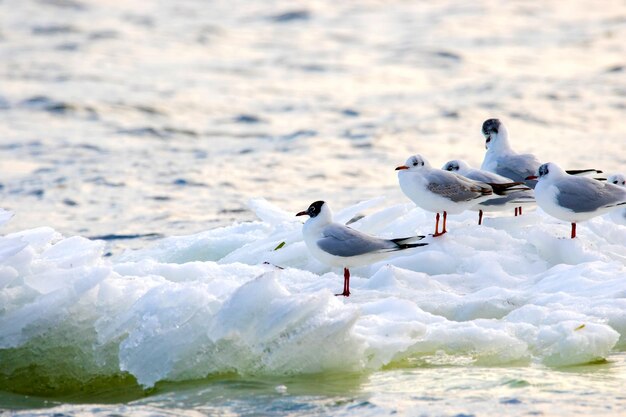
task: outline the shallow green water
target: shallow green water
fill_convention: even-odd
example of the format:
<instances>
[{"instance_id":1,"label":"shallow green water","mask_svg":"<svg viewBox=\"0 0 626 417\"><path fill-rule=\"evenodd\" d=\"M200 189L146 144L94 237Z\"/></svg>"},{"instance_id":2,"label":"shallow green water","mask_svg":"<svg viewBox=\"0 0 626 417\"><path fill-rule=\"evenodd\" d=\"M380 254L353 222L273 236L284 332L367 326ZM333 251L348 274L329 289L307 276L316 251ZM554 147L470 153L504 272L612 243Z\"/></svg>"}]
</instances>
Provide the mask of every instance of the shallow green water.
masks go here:
<instances>
[{"instance_id":1,"label":"shallow green water","mask_svg":"<svg viewBox=\"0 0 626 417\"><path fill-rule=\"evenodd\" d=\"M400 368L388 369L369 374L331 374L285 377L244 377L229 375L182 383L160 383L151 391L142 391L128 379L108 388L84 391L58 398L40 398L0 392L0 404L4 415L108 416L113 415L135 416L160 415L262 416L267 415L287 416L292 415L307 416L322 415L345 416L404 415L436 416L501 415L618 415L626 410L626 353L615 353L605 362L567 368L553 369L537 365L513 367L443 366L421 366L405 364Z\"/></svg>"}]
</instances>

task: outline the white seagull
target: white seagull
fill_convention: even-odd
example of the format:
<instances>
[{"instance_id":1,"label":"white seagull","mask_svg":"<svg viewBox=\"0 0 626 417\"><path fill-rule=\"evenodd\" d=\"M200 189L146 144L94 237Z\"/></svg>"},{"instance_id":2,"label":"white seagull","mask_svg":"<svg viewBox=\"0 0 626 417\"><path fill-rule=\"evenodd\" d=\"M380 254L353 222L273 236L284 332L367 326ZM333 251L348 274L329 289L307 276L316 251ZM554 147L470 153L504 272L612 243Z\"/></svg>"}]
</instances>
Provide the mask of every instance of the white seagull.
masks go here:
<instances>
[{"instance_id":1,"label":"white seagull","mask_svg":"<svg viewBox=\"0 0 626 417\"><path fill-rule=\"evenodd\" d=\"M609 213L610 218L616 223L623 225L626 225L626 207L624 208L614 210ZM626 187L626 177L622 174L619 173L610 175L607 179L607 182L616 185L623 187Z\"/></svg>"},{"instance_id":2,"label":"white seagull","mask_svg":"<svg viewBox=\"0 0 626 417\"><path fill-rule=\"evenodd\" d=\"M516 182L524 182L528 187L535 188L537 181L525 179L531 176L535 176L541 163L535 155L531 154L520 154L514 151L511 147L508 140L508 131L502 122L498 119L487 119L482 126L482 133L485 138L485 146L487 150L482 164L481 169L492 172L511 179ZM576 175L594 173L602 173L602 171L594 169L585 169L581 170L568 170L567 174Z\"/></svg>"},{"instance_id":3,"label":"white seagull","mask_svg":"<svg viewBox=\"0 0 626 417\"><path fill-rule=\"evenodd\" d=\"M496 198L500 195L505 195L510 192L519 190L519 183L491 184L469 179L455 173L438 169L433 169L429 163L420 154L409 157L405 164L396 168L400 186L405 195L421 208L436 213L435 238L447 232L446 228L447 214L458 214L480 203L492 198ZM440 233L439 229L440 212L443 212L443 227Z\"/></svg>"},{"instance_id":4,"label":"white seagull","mask_svg":"<svg viewBox=\"0 0 626 417\"><path fill-rule=\"evenodd\" d=\"M477 210L479 214L478 224L481 225L484 211L490 212L507 210L513 207L515 216L522 215L522 204L535 203L533 191L530 189L523 188L519 190L498 198L493 198L482 202L472 207L472 210ZM512 179L487 171L480 169L473 168L466 162L462 160L450 160L441 169L456 173L472 180L488 183L502 184L513 183Z\"/></svg>"},{"instance_id":5,"label":"white seagull","mask_svg":"<svg viewBox=\"0 0 626 417\"><path fill-rule=\"evenodd\" d=\"M295 216L307 215L311 217L303 224L303 234L304 240L311 254L321 262L332 266L344 268L344 285L343 292L335 295L350 297L349 282L350 275L349 268L370 264L388 257L391 253L406 249L427 245L427 243L407 243L408 241L423 239L425 236L414 236L409 238L391 239L384 239L372 236L338 223L333 222L331 210L324 201L316 201L305 211L298 212Z\"/></svg>"},{"instance_id":6,"label":"white seagull","mask_svg":"<svg viewBox=\"0 0 626 417\"><path fill-rule=\"evenodd\" d=\"M615 209L620 206L626 205L626 189L617 185L603 182L590 178L569 175L554 163L545 163L538 168L537 176L530 176L529 179L539 179L535 191L535 197L538 205L548 214L558 219L571 222L571 238L576 238L576 223L602 214Z\"/></svg>"}]
</instances>

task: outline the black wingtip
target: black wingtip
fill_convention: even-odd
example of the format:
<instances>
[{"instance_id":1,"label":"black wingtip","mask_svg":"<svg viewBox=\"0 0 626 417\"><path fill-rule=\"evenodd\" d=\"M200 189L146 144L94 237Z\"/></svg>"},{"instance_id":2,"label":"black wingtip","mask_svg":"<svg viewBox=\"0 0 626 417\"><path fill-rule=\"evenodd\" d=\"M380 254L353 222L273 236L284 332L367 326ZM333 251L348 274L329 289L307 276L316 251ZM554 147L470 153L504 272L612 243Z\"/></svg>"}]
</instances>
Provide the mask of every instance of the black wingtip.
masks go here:
<instances>
[{"instance_id":1,"label":"black wingtip","mask_svg":"<svg viewBox=\"0 0 626 417\"><path fill-rule=\"evenodd\" d=\"M526 187L524 183L520 182L513 182L509 183L486 183L491 186L495 194L503 196L513 192L522 191L527 191L531 188Z\"/></svg>"},{"instance_id":2,"label":"black wingtip","mask_svg":"<svg viewBox=\"0 0 626 417\"><path fill-rule=\"evenodd\" d=\"M413 248L417 247L424 246L428 245L428 243L412 243L408 244L398 244L398 248L401 250L404 249Z\"/></svg>"},{"instance_id":3,"label":"black wingtip","mask_svg":"<svg viewBox=\"0 0 626 417\"><path fill-rule=\"evenodd\" d=\"M591 173L593 173L600 174L604 172L602 170L594 169L580 169L578 170L566 170L566 173L572 175L577 175Z\"/></svg>"},{"instance_id":4,"label":"black wingtip","mask_svg":"<svg viewBox=\"0 0 626 417\"><path fill-rule=\"evenodd\" d=\"M407 241L416 240L420 240L425 238L425 236L423 235L416 235L418 236L414 236L403 238L401 238L389 239L393 242L399 245L402 244Z\"/></svg>"}]
</instances>

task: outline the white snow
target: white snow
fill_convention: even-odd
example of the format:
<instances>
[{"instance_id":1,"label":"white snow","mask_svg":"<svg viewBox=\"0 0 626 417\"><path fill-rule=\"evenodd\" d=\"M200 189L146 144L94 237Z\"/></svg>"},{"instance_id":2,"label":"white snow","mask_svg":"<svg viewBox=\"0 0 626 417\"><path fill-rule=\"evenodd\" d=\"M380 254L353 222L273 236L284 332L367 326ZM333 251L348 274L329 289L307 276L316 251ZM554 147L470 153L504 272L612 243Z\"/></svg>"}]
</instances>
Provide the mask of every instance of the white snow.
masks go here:
<instances>
[{"instance_id":1,"label":"white snow","mask_svg":"<svg viewBox=\"0 0 626 417\"><path fill-rule=\"evenodd\" d=\"M103 243L79 237L64 237L49 228L40 228L0 237L0 350L18 350L21 366L46 362L51 373L64 371L51 365L69 347L81 353L73 360L81 361L77 378L128 372L146 387L163 380L186 380L224 372L247 374L283 374L372 370L397 362L505 365L537 362L556 367L585 363L608 357L613 350L626 350L626 228L601 217L579 224L578 239L569 240L569 226L536 211L517 218L507 215L485 219L485 225L477 226L474 212L449 217L450 233L438 238L427 237L428 246L415 249L370 266L353 269L350 298L332 296L342 288L342 272L323 265L310 257L302 240L300 219L294 216L301 206L286 212L260 199L251 203L260 220L212 230L194 235L166 238L145 249L129 252L114 258L103 258ZM339 211L335 217L344 223L363 211L373 212L350 226L385 238L432 233L434 217L409 203L385 208L382 198ZM0 225L10 219L10 214L0 211Z\"/></svg>"}]
</instances>

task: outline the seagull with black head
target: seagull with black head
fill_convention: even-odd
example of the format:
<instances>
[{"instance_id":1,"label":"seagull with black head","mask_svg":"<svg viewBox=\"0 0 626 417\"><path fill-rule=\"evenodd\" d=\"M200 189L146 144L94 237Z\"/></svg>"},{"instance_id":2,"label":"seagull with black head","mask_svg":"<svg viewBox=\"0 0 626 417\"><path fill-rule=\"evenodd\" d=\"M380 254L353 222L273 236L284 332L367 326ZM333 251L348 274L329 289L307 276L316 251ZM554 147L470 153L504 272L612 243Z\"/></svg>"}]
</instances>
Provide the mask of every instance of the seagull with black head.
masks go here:
<instances>
[{"instance_id":1,"label":"seagull with black head","mask_svg":"<svg viewBox=\"0 0 626 417\"><path fill-rule=\"evenodd\" d=\"M520 154L514 151L510 145L508 131L504 124L498 119L493 118L483 122L482 129L482 133L485 138L485 145L486 151L481 169L495 173L504 177L509 178L516 182L523 182L529 187L534 189L537 183L535 180L527 180L528 177L535 176L541 163L535 155L531 154ZM568 170L567 173L571 175L582 175L594 173L602 173L602 170L590 169L581 169L579 170Z\"/></svg>"},{"instance_id":2,"label":"seagull with black head","mask_svg":"<svg viewBox=\"0 0 626 417\"><path fill-rule=\"evenodd\" d=\"M602 182L591 178L569 175L557 165L553 163L545 163L538 168L537 175L531 176L527 179L538 179L538 183L534 190L537 203L542 210L551 216L571 223L571 238L576 238L576 226L578 222L587 220L613 210L626 206L626 188L607 182Z\"/></svg>"},{"instance_id":3,"label":"seagull with black head","mask_svg":"<svg viewBox=\"0 0 626 417\"><path fill-rule=\"evenodd\" d=\"M311 204L307 210L299 212L295 216L310 216L303 226L303 237L309 251L316 259L325 264L336 267L342 267L344 271L344 283L343 292L335 295L349 297L350 293L349 283L350 279L350 268L367 265L384 259L396 252L427 245L427 243L407 243L411 241L423 239L425 236L415 236L407 238L393 239L383 239L366 234L339 223L333 222L332 212L325 201L316 201Z\"/></svg>"}]
</instances>

